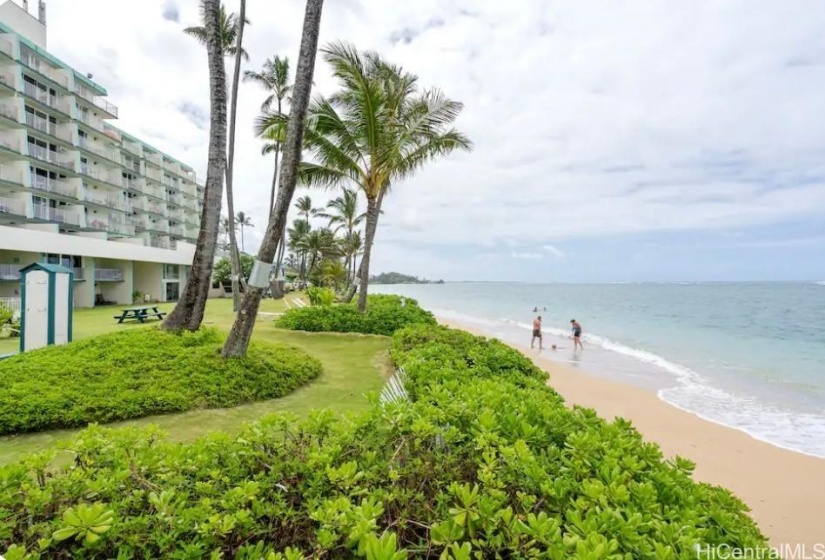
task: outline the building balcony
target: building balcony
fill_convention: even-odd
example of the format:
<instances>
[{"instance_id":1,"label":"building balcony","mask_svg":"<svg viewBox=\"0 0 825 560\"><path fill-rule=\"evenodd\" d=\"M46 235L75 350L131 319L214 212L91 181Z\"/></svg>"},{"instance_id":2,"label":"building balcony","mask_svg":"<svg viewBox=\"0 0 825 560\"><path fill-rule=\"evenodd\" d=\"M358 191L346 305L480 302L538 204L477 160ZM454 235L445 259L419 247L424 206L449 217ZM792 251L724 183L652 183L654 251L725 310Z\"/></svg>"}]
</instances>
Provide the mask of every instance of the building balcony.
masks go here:
<instances>
[{"instance_id":1,"label":"building balcony","mask_svg":"<svg viewBox=\"0 0 825 560\"><path fill-rule=\"evenodd\" d=\"M124 140L123 145L123 149L135 156L143 158L143 151L141 146L132 142Z\"/></svg>"},{"instance_id":2,"label":"building balcony","mask_svg":"<svg viewBox=\"0 0 825 560\"><path fill-rule=\"evenodd\" d=\"M74 281L84 281L85 279L85 269L76 267L72 269L73 273L73 277Z\"/></svg>"},{"instance_id":3,"label":"building balcony","mask_svg":"<svg viewBox=\"0 0 825 560\"><path fill-rule=\"evenodd\" d=\"M93 130L100 133L105 133L105 128L103 120L92 116L87 113L80 112L79 116L77 119L80 124L92 129Z\"/></svg>"},{"instance_id":4,"label":"building balcony","mask_svg":"<svg viewBox=\"0 0 825 560\"><path fill-rule=\"evenodd\" d=\"M32 143L28 143L28 151L30 156L35 158L72 171L75 172L75 161L71 160L64 156L60 156L58 152L50 150Z\"/></svg>"},{"instance_id":5,"label":"building balcony","mask_svg":"<svg viewBox=\"0 0 825 560\"><path fill-rule=\"evenodd\" d=\"M4 159L8 159L10 155L12 159L20 159L15 157L21 154L22 151L20 142L17 140L8 139L0 137L0 151L5 152L6 156Z\"/></svg>"},{"instance_id":6,"label":"building balcony","mask_svg":"<svg viewBox=\"0 0 825 560\"><path fill-rule=\"evenodd\" d=\"M17 91L16 78L14 74L7 72L0 71L0 86L5 86L7 95L11 95Z\"/></svg>"},{"instance_id":7,"label":"building balcony","mask_svg":"<svg viewBox=\"0 0 825 560\"><path fill-rule=\"evenodd\" d=\"M171 227L169 231L171 236L172 235L178 237L185 237L184 227L176 226L175 227Z\"/></svg>"},{"instance_id":8,"label":"building balcony","mask_svg":"<svg viewBox=\"0 0 825 560\"><path fill-rule=\"evenodd\" d=\"M96 169L87 164L81 163L80 168L80 173L85 176L90 178L98 182L108 185L115 186L119 188L123 188L123 180L121 175L116 175Z\"/></svg>"},{"instance_id":9,"label":"building balcony","mask_svg":"<svg viewBox=\"0 0 825 560\"><path fill-rule=\"evenodd\" d=\"M130 179L122 178L122 186L127 189L136 193L140 193L142 194L145 187L145 182L141 179Z\"/></svg>"},{"instance_id":10,"label":"building balcony","mask_svg":"<svg viewBox=\"0 0 825 560\"><path fill-rule=\"evenodd\" d=\"M75 87L74 93L81 99L93 105L101 110L110 117L118 118L118 109L117 107L100 96L96 95L87 88L81 85Z\"/></svg>"},{"instance_id":11,"label":"building balcony","mask_svg":"<svg viewBox=\"0 0 825 560\"><path fill-rule=\"evenodd\" d=\"M5 215L23 217L27 217L26 209L26 205L24 201L4 197L0 197L0 215Z\"/></svg>"},{"instance_id":12,"label":"building balcony","mask_svg":"<svg viewBox=\"0 0 825 560\"><path fill-rule=\"evenodd\" d=\"M24 265L16 264L0 264L0 281L20 281L20 271Z\"/></svg>"},{"instance_id":13,"label":"building balcony","mask_svg":"<svg viewBox=\"0 0 825 560\"><path fill-rule=\"evenodd\" d=\"M89 142L88 138L80 136L79 139L78 145L81 149L101 157L110 162L114 163L118 166L123 165L122 157L119 151L104 148L96 145Z\"/></svg>"},{"instance_id":14,"label":"building balcony","mask_svg":"<svg viewBox=\"0 0 825 560\"><path fill-rule=\"evenodd\" d=\"M25 51L21 55L20 60L24 65L46 79L52 82L62 89L68 92L68 76L61 73L47 64L42 62L38 56L31 52Z\"/></svg>"},{"instance_id":15,"label":"building balcony","mask_svg":"<svg viewBox=\"0 0 825 560\"><path fill-rule=\"evenodd\" d=\"M124 279L124 274L122 270L118 269L114 269L96 268L94 272L95 281L100 282L122 282Z\"/></svg>"},{"instance_id":16,"label":"building balcony","mask_svg":"<svg viewBox=\"0 0 825 560\"><path fill-rule=\"evenodd\" d=\"M2 124L6 124L6 127L11 126L14 128L22 128L20 121L20 114L19 110L16 106L0 105L0 118L2 118Z\"/></svg>"},{"instance_id":17,"label":"building balcony","mask_svg":"<svg viewBox=\"0 0 825 560\"><path fill-rule=\"evenodd\" d=\"M79 225L80 219L76 211L71 211L66 209L49 207L49 206L34 204L34 218L45 221L54 222L70 225Z\"/></svg>"},{"instance_id":18,"label":"building balcony","mask_svg":"<svg viewBox=\"0 0 825 560\"><path fill-rule=\"evenodd\" d=\"M169 234L169 228L168 224L155 221L148 221L144 227L148 230L151 231L164 234Z\"/></svg>"},{"instance_id":19,"label":"building balcony","mask_svg":"<svg viewBox=\"0 0 825 560\"><path fill-rule=\"evenodd\" d=\"M16 185L22 185L23 181L22 179L23 175L21 171L17 170L11 169L7 167L0 166L0 182L4 182L9 183Z\"/></svg>"},{"instance_id":20,"label":"building balcony","mask_svg":"<svg viewBox=\"0 0 825 560\"><path fill-rule=\"evenodd\" d=\"M69 144L73 144L73 136L70 130L61 130L58 125L29 112L25 112L25 122L26 126L44 134L51 136Z\"/></svg>"},{"instance_id":21,"label":"building balcony","mask_svg":"<svg viewBox=\"0 0 825 560\"><path fill-rule=\"evenodd\" d=\"M150 237L150 246L156 248L169 249L171 245L169 239L160 237L156 237L152 236L154 237Z\"/></svg>"},{"instance_id":22,"label":"building balcony","mask_svg":"<svg viewBox=\"0 0 825 560\"><path fill-rule=\"evenodd\" d=\"M23 93L28 97L35 100L41 104L60 111L64 112L58 105L58 96L50 94L45 90L39 88L35 85L29 82L24 82Z\"/></svg>"},{"instance_id":23,"label":"building balcony","mask_svg":"<svg viewBox=\"0 0 825 560\"><path fill-rule=\"evenodd\" d=\"M114 209L123 212L131 212L131 205L118 197L114 196L101 196L86 192L83 197L83 200L89 203L99 206Z\"/></svg>"},{"instance_id":24,"label":"building balcony","mask_svg":"<svg viewBox=\"0 0 825 560\"><path fill-rule=\"evenodd\" d=\"M31 188L59 195L70 198L77 198L77 187L67 182L38 175L32 173L31 178Z\"/></svg>"},{"instance_id":25,"label":"building balcony","mask_svg":"<svg viewBox=\"0 0 825 560\"><path fill-rule=\"evenodd\" d=\"M155 152L148 152L144 151L144 158L146 162L160 168L162 164L162 159L160 154ZM156 172L158 173L157 179L160 180L160 172Z\"/></svg>"},{"instance_id":26,"label":"building balcony","mask_svg":"<svg viewBox=\"0 0 825 560\"><path fill-rule=\"evenodd\" d=\"M0 39L0 53L9 59L15 60L15 57L12 45L4 39Z\"/></svg>"},{"instance_id":27,"label":"building balcony","mask_svg":"<svg viewBox=\"0 0 825 560\"><path fill-rule=\"evenodd\" d=\"M166 216L167 209L166 209L165 205L152 202L147 202L143 209L148 212L157 215L162 216Z\"/></svg>"}]
</instances>

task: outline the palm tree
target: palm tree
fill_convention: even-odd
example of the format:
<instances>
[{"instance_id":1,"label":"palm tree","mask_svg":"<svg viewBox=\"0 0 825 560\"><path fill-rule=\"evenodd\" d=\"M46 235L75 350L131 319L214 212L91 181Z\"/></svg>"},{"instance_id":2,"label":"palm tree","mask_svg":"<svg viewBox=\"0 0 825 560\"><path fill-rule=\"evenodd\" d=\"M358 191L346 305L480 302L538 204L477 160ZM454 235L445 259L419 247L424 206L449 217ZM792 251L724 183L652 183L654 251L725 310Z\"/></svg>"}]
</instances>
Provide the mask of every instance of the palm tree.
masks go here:
<instances>
[{"instance_id":1,"label":"palm tree","mask_svg":"<svg viewBox=\"0 0 825 560\"><path fill-rule=\"evenodd\" d=\"M264 87L269 94L262 104L261 111L265 113L269 112L275 102L275 109L278 114L284 114L284 103L289 101L289 97L293 87L289 82L289 61L287 57L281 58L275 55L274 59L266 59L261 72L247 70L244 75L244 81L253 81ZM264 137L268 142L261 151L263 155L274 153L275 159L271 189L269 211L270 217L274 209L275 194L277 186L280 150L285 138L286 126L272 127ZM282 277L282 270L285 245L286 230L283 230L276 258L276 277L271 286L272 297L282 297L284 293Z\"/></svg>"},{"instance_id":2,"label":"palm tree","mask_svg":"<svg viewBox=\"0 0 825 560\"><path fill-rule=\"evenodd\" d=\"M332 67L334 77L338 79L342 90L328 98L318 98L310 105L305 144L314 162L301 163L301 180L305 185L328 188L354 184L367 198L367 212L364 251L360 269L359 310L366 310L370 258L382 202L392 184L410 177L428 162L457 150L470 150L472 145L469 139L452 126L464 105L448 98L437 89L419 91L416 76L385 62L374 52L359 53L354 47L341 43L335 43L321 50L324 58ZM259 126L266 126L268 120L275 124L282 119L269 115Z\"/></svg>"},{"instance_id":3,"label":"palm tree","mask_svg":"<svg viewBox=\"0 0 825 560\"><path fill-rule=\"evenodd\" d=\"M279 179L279 186L275 209L270 216L269 223L257 256L259 262L272 263L280 240L282 239L288 212L297 183L304 132L318 47L318 38L324 0L307 0L293 96L284 147L284 157ZM263 291L262 287L250 284L244 295L243 302L228 336L222 352L223 357L245 356L254 327Z\"/></svg>"},{"instance_id":4,"label":"palm tree","mask_svg":"<svg viewBox=\"0 0 825 560\"><path fill-rule=\"evenodd\" d=\"M363 239L360 231L353 231L345 236L341 241L341 250L345 257L347 272L347 286L354 279L356 267L356 258L361 255L363 248Z\"/></svg>"},{"instance_id":5,"label":"palm tree","mask_svg":"<svg viewBox=\"0 0 825 560\"><path fill-rule=\"evenodd\" d=\"M265 113L270 111L273 103L275 103L277 112L282 113L282 104L284 100L288 100L290 94L293 88L289 81L289 60L287 56L283 58L276 56L271 59L269 58L265 61L261 72L248 70L244 72L244 80L257 83L270 93L261 106L261 111Z\"/></svg>"},{"instance_id":6,"label":"palm tree","mask_svg":"<svg viewBox=\"0 0 825 560\"><path fill-rule=\"evenodd\" d=\"M204 39L206 45L210 83L210 134L206 180L200 230L190 273L178 303L164 321L162 328L177 331L185 329L193 331L198 329L203 319L206 302L211 283L213 265L219 230L223 181L226 163L226 104L226 79L220 21L220 6L218 0L202 0Z\"/></svg>"},{"instance_id":7,"label":"palm tree","mask_svg":"<svg viewBox=\"0 0 825 560\"><path fill-rule=\"evenodd\" d=\"M366 212L359 213L358 210L357 190L344 188L342 196L328 202L327 207L331 212L324 211L317 213L318 216L329 220L329 226L336 234L343 228L346 235L352 234L356 227L362 223L366 217Z\"/></svg>"},{"instance_id":8,"label":"palm tree","mask_svg":"<svg viewBox=\"0 0 825 560\"><path fill-rule=\"evenodd\" d=\"M236 56L239 52L245 61L249 59L248 53L242 48L238 49L241 44L239 37L242 33L239 17L233 13L227 13L224 3L220 3L219 12L219 31L221 50L224 56ZM197 26L185 28L183 32L195 38L205 46L207 45L205 21L203 26ZM202 0L202 10L206 2ZM251 23L244 18L246 24Z\"/></svg>"},{"instance_id":9,"label":"palm tree","mask_svg":"<svg viewBox=\"0 0 825 560\"><path fill-rule=\"evenodd\" d=\"M230 225L228 229L232 270L233 309L237 311L240 301L239 281L242 277L240 260L234 226L234 194L233 190L234 150L237 106L241 59L249 59L248 55L242 47L242 43L245 24L250 23L246 17L246 0L241 0L239 17L232 13L227 13L224 4L220 5L220 33L222 49L224 56L233 56L235 60L230 103L230 109L228 151L226 169L226 191ZM188 27L184 32L204 43L205 36L203 27Z\"/></svg>"},{"instance_id":10,"label":"palm tree","mask_svg":"<svg viewBox=\"0 0 825 560\"><path fill-rule=\"evenodd\" d=\"M293 227L288 230L289 244L292 249L299 257L299 277L302 281L306 281L306 260L305 239L311 231L311 224L306 220L302 219L298 219L293 222Z\"/></svg>"},{"instance_id":11,"label":"palm tree","mask_svg":"<svg viewBox=\"0 0 825 560\"><path fill-rule=\"evenodd\" d=\"M315 267L327 258L333 257L338 255L336 239L332 231L328 229L324 228L323 229L313 230L303 237L301 241L301 245L309 259L307 273L307 277L312 277L317 271Z\"/></svg>"},{"instance_id":12,"label":"palm tree","mask_svg":"<svg viewBox=\"0 0 825 560\"><path fill-rule=\"evenodd\" d=\"M298 210L300 216L309 223L311 218L312 217L317 215L323 210L313 207L311 198L307 195L306 195L296 200L294 207Z\"/></svg>"},{"instance_id":13,"label":"palm tree","mask_svg":"<svg viewBox=\"0 0 825 560\"><path fill-rule=\"evenodd\" d=\"M244 252L244 228L247 227L253 228L254 226L251 221L251 218L242 211L238 211L235 221L240 229L241 237L241 251Z\"/></svg>"}]
</instances>

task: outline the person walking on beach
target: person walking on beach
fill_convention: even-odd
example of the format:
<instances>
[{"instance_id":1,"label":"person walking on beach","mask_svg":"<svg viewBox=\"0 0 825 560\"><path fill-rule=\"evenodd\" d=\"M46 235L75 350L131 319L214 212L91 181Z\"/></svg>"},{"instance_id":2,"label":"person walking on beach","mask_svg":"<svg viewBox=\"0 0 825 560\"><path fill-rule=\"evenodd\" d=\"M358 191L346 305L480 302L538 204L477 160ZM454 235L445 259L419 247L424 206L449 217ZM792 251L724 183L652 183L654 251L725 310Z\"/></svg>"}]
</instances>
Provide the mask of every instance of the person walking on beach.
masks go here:
<instances>
[{"instance_id":1,"label":"person walking on beach","mask_svg":"<svg viewBox=\"0 0 825 560\"><path fill-rule=\"evenodd\" d=\"M541 329L542 319L540 315L533 321L533 327L531 343L531 349L534 348L534 343L537 337L539 341L539 349L541 350L543 349L542 342L542 333Z\"/></svg>"},{"instance_id":2,"label":"person walking on beach","mask_svg":"<svg viewBox=\"0 0 825 560\"><path fill-rule=\"evenodd\" d=\"M574 341L574 350L579 346L583 351L583 346L581 340L582 328L580 324L574 319L570 321L572 326L572 333Z\"/></svg>"}]
</instances>

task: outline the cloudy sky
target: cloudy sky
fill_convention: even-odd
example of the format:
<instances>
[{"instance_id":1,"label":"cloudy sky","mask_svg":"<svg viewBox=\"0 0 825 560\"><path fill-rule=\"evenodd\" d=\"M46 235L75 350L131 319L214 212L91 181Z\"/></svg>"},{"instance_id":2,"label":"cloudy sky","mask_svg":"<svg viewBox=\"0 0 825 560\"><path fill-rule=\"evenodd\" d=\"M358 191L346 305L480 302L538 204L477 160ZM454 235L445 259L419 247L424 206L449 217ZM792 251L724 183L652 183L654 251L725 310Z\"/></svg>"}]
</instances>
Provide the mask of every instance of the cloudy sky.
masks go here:
<instances>
[{"instance_id":1,"label":"cloudy sky","mask_svg":"<svg viewBox=\"0 0 825 560\"><path fill-rule=\"evenodd\" d=\"M472 153L450 156L394 189L378 230L373 271L397 271L451 280L579 281L825 279L825 13L819 0L756 1L748 0L644 0L552 2L541 0L419 0L411 3L381 0L327 0L323 18L321 43L341 39L378 52L466 105L457 125L476 143ZM106 86L121 115L118 125L194 166L204 178L209 112L205 50L181 30L198 23L197 0L48 0L49 50ZM256 249L264 224L273 161L263 157L251 127L265 93L254 85L241 86L236 164L237 208L250 213L257 227L247 237L247 250ZM254 69L276 53L296 60L304 6L299 0L248 0L247 49ZM316 68L316 93L330 93L336 88L321 60ZM329 195L311 192L320 206Z\"/></svg>"}]
</instances>

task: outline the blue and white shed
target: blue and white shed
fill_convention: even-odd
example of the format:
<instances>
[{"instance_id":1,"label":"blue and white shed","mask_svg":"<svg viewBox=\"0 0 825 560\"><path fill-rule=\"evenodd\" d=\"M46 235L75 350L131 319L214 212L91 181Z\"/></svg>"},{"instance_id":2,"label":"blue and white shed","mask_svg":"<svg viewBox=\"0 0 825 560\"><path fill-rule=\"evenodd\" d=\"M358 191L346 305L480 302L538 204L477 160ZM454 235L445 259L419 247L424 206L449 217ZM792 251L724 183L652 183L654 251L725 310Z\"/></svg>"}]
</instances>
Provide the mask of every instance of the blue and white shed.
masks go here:
<instances>
[{"instance_id":1,"label":"blue and white shed","mask_svg":"<svg viewBox=\"0 0 825 560\"><path fill-rule=\"evenodd\" d=\"M21 318L20 351L24 352L49 345L59 345L72 341L73 270L58 265L41 263L35 263L20 269L21 285Z\"/></svg>"}]
</instances>

